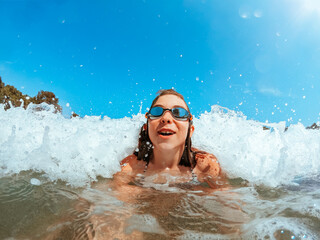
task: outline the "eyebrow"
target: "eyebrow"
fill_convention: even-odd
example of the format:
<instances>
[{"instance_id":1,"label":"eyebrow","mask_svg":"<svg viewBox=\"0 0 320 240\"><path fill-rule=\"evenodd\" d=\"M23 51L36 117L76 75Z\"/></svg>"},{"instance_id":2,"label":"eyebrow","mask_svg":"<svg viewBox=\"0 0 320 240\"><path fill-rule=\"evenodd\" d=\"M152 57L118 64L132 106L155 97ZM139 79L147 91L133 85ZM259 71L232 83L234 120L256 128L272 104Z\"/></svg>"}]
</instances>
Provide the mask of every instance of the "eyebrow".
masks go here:
<instances>
[{"instance_id":1,"label":"eyebrow","mask_svg":"<svg viewBox=\"0 0 320 240\"><path fill-rule=\"evenodd\" d=\"M173 108L180 107L186 109L184 106L179 105L175 105L171 107ZM166 108L164 105L160 104L156 104L152 107L156 107L159 106L165 108Z\"/></svg>"}]
</instances>

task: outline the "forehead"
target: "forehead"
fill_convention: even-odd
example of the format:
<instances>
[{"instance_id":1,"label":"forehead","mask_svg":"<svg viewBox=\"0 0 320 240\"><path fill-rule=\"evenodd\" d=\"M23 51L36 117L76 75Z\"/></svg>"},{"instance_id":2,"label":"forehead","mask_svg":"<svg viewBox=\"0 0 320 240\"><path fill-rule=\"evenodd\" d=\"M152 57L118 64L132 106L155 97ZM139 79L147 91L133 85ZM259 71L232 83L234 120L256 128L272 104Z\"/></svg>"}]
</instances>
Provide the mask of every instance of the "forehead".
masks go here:
<instances>
[{"instance_id":1,"label":"forehead","mask_svg":"<svg viewBox=\"0 0 320 240\"><path fill-rule=\"evenodd\" d=\"M175 106L180 106L187 109L187 106L185 102L179 97L175 95L164 95L160 97L159 97L155 104L156 105L160 105L169 108L171 108Z\"/></svg>"}]
</instances>

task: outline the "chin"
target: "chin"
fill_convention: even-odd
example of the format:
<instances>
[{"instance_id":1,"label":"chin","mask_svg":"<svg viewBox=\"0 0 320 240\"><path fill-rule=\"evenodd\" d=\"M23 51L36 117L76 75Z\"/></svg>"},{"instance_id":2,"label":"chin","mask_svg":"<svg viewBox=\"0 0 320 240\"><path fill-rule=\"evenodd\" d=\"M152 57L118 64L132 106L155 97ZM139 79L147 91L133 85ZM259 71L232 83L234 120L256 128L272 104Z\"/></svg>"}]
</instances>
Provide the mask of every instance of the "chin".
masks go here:
<instances>
[{"instance_id":1,"label":"chin","mask_svg":"<svg viewBox=\"0 0 320 240\"><path fill-rule=\"evenodd\" d=\"M158 149L165 150L173 150L178 148L180 147L172 144L172 143L162 142L164 143L159 143L157 146Z\"/></svg>"}]
</instances>

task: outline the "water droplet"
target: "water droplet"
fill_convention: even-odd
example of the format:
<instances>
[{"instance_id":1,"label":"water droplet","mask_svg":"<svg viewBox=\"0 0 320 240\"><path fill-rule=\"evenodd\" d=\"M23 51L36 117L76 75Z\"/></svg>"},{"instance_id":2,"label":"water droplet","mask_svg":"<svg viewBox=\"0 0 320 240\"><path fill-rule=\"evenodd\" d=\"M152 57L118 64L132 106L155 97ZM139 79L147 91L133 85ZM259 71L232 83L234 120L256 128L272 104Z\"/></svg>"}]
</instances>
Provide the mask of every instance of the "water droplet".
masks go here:
<instances>
[{"instance_id":1,"label":"water droplet","mask_svg":"<svg viewBox=\"0 0 320 240\"><path fill-rule=\"evenodd\" d=\"M249 19L251 17L251 13L249 13L253 11L249 8L251 7L246 6L242 6L239 10L239 16L244 19Z\"/></svg>"},{"instance_id":2,"label":"water droplet","mask_svg":"<svg viewBox=\"0 0 320 240\"><path fill-rule=\"evenodd\" d=\"M35 178L32 178L30 181L31 184L37 186L41 185L41 181Z\"/></svg>"},{"instance_id":3,"label":"water droplet","mask_svg":"<svg viewBox=\"0 0 320 240\"><path fill-rule=\"evenodd\" d=\"M257 10L254 11L254 16L257 18L259 18L263 16L263 15L262 11L257 9Z\"/></svg>"}]
</instances>

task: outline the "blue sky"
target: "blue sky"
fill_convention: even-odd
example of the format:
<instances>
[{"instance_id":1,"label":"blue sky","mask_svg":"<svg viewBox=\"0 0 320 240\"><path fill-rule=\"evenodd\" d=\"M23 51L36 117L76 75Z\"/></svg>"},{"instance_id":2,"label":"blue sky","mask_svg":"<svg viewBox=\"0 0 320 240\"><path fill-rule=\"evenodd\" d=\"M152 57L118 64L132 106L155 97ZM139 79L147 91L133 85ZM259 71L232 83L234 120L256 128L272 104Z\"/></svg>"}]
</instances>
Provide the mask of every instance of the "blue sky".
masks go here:
<instances>
[{"instance_id":1,"label":"blue sky","mask_svg":"<svg viewBox=\"0 0 320 240\"><path fill-rule=\"evenodd\" d=\"M60 0L54 1L28 0L0 0L0 75L5 83L13 85L26 94L34 95L40 90L53 91L58 97L66 115L73 111L81 115L106 115L112 118L120 118L138 113L142 102L143 113L150 104L158 89L173 87L184 95L194 114L198 116L215 104L242 112L250 119L273 122L286 121L290 124L300 121L307 126L320 119L320 2L316 0L223 0L181 0L90 1Z\"/></svg>"}]
</instances>

